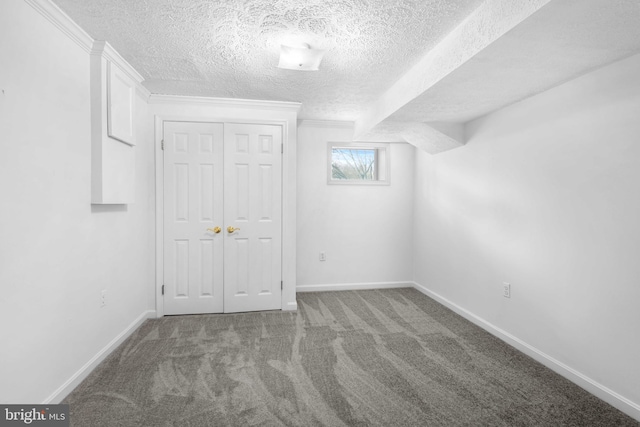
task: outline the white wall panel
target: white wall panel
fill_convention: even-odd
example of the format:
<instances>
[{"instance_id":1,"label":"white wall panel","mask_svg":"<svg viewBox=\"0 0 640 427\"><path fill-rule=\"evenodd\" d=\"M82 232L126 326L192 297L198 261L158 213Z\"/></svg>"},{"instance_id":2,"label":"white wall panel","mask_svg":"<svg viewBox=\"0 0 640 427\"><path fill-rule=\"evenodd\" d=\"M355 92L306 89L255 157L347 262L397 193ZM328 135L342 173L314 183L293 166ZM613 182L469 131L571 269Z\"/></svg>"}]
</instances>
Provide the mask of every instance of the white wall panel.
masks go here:
<instances>
[{"instance_id":1,"label":"white wall panel","mask_svg":"<svg viewBox=\"0 0 640 427\"><path fill-rule=\"evenodd\" d=\"M51 398L58 399L80 371L153 306L149 287L154 279L154 258L153 149L149 126L137 126L135 164L136 178L133 188L137 203L128 205L91 205L91 141L90 62L88 53L24 1L0 1L0 56L2 64L0 68L0 131L3 137L0 174L0 286L3 291L0 304L0 341L11 345L0 345L0 403L39 403ZM136 121L144 123L148 121L146 101L139 96L136 103ZM106 289L106 305L101 309L100 293Z\"/></svg>"},{"instance_id":2,"label":"white wall panel","mask_svg":"<svg viewBox=\"0 0 640 427\"><path fill-rule=\"evenodd\" d=\"M407 282L413 279L412 259L413 225L413 146L402 143L391 143L391 186L327 185L327 143L351 141L352 128L340 124L303 123L299 128L298 155L298 286L390 282ZM319 252L326 252L326 261L319 261Z\"/></svg>"},{"instance_id":3,"label":"white wall panel","mask_svg":"<svg viewBox=\"0 0 640 427\"><path fill-rule=\"evenodd\" d=\"M418 283L577 372L635 404L636 418L640 415L640 341L638 337L640 289L638 279L640 275L640 197L640 79L640 56L635 56L586 75L468 124L468 142L464 147L434 156L418 153L416 161L415 216L415 276ZM511 299L502 297L503 282L511 283Z\"/></svg>"}]
</instances>

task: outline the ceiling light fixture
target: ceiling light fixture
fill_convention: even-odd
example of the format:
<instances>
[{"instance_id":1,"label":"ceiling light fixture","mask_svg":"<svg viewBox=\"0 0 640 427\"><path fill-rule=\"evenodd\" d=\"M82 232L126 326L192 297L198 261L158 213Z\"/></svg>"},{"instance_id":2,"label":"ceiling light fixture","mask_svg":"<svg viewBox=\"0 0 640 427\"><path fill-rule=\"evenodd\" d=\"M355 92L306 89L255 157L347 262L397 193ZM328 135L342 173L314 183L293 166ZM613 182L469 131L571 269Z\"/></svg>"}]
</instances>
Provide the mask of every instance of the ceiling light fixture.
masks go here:
<instances>
[{"instance_id":1,"label":"ceiling light fixture","mask_svg":"<svg viewBox=\"0 0 640 427\"><path fill-rule=\"evenodd\" d=\"M308 71L317 71L325 52L324 50L318 49L312 49L309 44L304 44L304 47L294 47L285 45L281 45L280 59L278 65L279 68L286 69Z\"/></svg>"}]
</instances>

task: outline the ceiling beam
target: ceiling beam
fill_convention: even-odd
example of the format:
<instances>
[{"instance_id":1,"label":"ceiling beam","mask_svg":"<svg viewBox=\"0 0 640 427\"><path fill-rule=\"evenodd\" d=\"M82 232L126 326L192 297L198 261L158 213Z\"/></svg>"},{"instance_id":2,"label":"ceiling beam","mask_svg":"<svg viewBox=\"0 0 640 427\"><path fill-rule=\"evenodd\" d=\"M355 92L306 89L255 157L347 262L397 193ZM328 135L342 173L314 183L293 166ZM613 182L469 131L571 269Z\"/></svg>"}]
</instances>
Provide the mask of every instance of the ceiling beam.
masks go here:
<instances>
[{"instance_id":1,"label":"ceiling beam","mask_svg":"<svg viewBox=\"0 0 640 427\"><path fill-rule=\"evenodd\" d=\"M364 134L355 140L362 141L391 142L406 142L430 154L436 154L456 148L460 147L465 144L464 135L464 125L459 123L445 123L447 124L433 123L430 124L418 122L396 122L387 120L376 126L375 130Z\"/></svg>"},{"instance_id":2,"label":"ceiling beam","mask_svg":"<svg viewBox=\"0 0 640 427\"><path fill-rule=\"evenodd\" d=\"M420 95L527 18L552 0L487 0L431 50L379 98L355 123L355 137L359 138L372 130L387 118L406 104ZM425 122L430 119L425 116ZM422 139L429 136L425 134Z\"/></svg>"}]
</instances>

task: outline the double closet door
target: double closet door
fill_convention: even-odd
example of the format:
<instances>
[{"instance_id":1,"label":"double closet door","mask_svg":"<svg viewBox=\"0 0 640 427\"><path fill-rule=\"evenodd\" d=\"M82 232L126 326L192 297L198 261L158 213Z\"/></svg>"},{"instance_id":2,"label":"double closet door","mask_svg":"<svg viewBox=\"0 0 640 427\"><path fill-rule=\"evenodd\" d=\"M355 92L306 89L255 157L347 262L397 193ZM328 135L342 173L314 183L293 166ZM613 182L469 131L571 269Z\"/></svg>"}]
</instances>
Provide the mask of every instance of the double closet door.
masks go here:
<instances>
[{"instance_id":1,"label":"double closet door","mask_svg":"<svg viewBox=\"0 0 640 427\"><path fill-rule=\"evenodd\" d=\"M282 231L282 127L277 125L186 122L164 122L164 310L165 314L185 314L235 312L281 309Z\"/></svg>"}]
</instances>

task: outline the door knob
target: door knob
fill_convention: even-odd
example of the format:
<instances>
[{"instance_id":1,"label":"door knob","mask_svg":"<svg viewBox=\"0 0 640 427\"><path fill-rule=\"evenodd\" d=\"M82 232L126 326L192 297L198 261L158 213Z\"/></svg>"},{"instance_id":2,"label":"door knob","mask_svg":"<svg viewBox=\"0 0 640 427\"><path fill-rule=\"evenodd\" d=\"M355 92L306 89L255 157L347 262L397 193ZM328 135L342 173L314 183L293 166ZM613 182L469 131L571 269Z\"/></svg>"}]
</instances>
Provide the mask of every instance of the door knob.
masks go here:
<instances>
[{"instance_id":1,"label":"door knob","mask_svg":"<svg viewBox=\"0 0 640 427\"><path fill-rule=\"evenodd\" d=\"M227 229L228 233L232 233L236 231L236 230L240 230L240 228L236 228L232 226L229 226Z\"/></svg>"},{"instance_id":2,"label":"door knob","mask_svg":"<svg viewBox=\"0 0 640 427\"><path fill-rule=\"evenodd\" d=\"M217 226L214 228L207 228L207 231L211 231L217 234L221 232L221 228Z\"/></svg>"}]
</instances>

